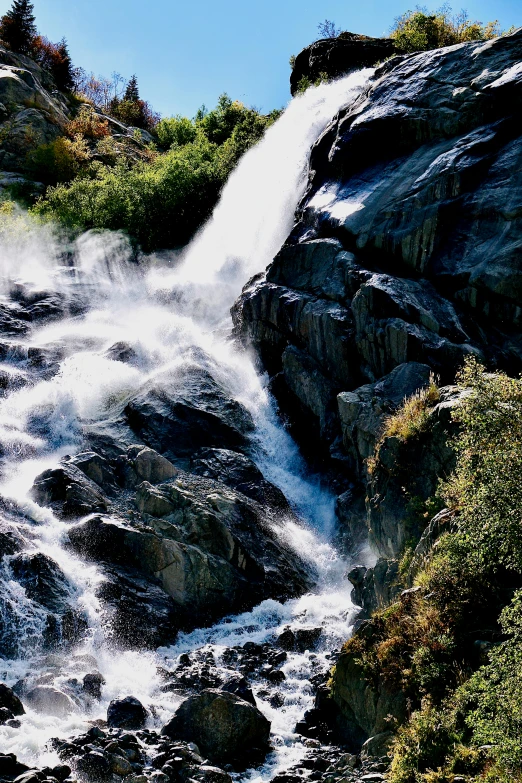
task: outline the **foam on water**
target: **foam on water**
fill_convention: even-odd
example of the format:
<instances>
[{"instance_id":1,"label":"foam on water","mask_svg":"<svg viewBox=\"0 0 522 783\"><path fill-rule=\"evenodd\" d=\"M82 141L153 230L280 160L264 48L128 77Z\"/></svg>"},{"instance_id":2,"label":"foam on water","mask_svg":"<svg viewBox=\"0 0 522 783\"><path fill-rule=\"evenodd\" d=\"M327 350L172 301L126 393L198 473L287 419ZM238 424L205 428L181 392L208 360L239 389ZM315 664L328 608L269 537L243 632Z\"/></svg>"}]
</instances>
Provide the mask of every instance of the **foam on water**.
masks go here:
<instances>
[{"instance_id":1,"label":"foam on water","mask_svg":"<svg viewBox=\"0 0 522 783\"><path fill-rule=\"evenodd\" d=\"M0 235L1 297L21 282L27 289L53 291L73 298L77 306L70 315L14 340L5 362L11 373L29 378L28 351L39 351L59 368L56 374L17 389L0 400L0 443L12 456L4 465L0 493L13 500L24 514L30 546L56 561L68 579L71 598L89 618L89 636L73 653L46 655L40 647L44 616L11 576L8 557L2 568L3 594L18 621L19 657L0 662L0 677L11 685L27 676L62 687L87 665L100 671L106 681L101 702L85 701L69 715L57 718L28 709L20 728L0 727L2 751L16 753L22 761L48 763L58 759L44 747L50 736L66 736L85 729L88 720L104 717L110 699L132 694L155 710L150 722L160 727L176 708L180 698L161 691L157 665L174 666L182 652L210 648L219 662L225 647L272 640L284 627L323 627L322 647L315 653L289 654L281 687L286 702L274 709L256 686L259 705L271 721L275 749L264 768L249 777L266 779L304 754L303 744L292 728L312 704L311 674L328 665L330 650L338 648L348 635L354 612L344 574L347 568L331 544L334 522L334 497L308 474L295 444L280 423L264 378L257 373L253 362L231 342L229 308L251 275L264 270L289 233L298 201L304 192L310 148L337 111L357 98L372 72L364 71L310 90L296 98L257 146L246 154L231 177L211 220L183 253L151 256L136 264L126 239L116 233L88 233L66 246L57 231L32 224L23 214L19 218L22 231ZM255 425L250 452L265 476L283 490L302 522L288 522L282 534L300 555L314 562L319 576L315 592L287 602L265 601L250 611L179 637L174 646L153 652L114 652L105 634L96 589L104 576L64 547L68 525L27 497L34 477L80 447L82 428L120 412L131 395L161 373L173 378L185 366L207 367L218 382L251 412ZM107 350L119 342L133 348L132 364L116 361Z\"/></svg>"}]
</instances>

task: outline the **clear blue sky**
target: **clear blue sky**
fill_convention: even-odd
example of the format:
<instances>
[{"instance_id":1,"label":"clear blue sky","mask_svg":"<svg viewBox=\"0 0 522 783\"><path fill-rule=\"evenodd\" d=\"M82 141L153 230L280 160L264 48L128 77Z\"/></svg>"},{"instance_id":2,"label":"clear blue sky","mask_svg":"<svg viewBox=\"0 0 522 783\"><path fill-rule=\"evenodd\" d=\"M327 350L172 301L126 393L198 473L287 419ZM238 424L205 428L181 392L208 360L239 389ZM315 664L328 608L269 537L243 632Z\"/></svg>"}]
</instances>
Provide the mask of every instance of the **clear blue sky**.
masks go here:
<instances>
[{"instance_id":1,"label":"clear blue sky","mask_svg":"<svg viewBox=\"0 0 522 783\"><path fill-rule=\"evenodd\" d=\"M33 0L39 31L54 41L66 36L75 63L99 75L118 71L127 77L137 73L141 95L164 115L181 114L192 116L203 102L211 109L222 92L264 111L284 106L289 98L289 56L297 53L317 36L317 24L327 18L346 30L378 36L386 34L395 16L417 5L417 0L325 0L321 2L310 0ZM497 17L503 27L522 26L522 0L461 0L453 6L455 11L464 6L471 16L484 22ZM0 12L4 13L11 5L11 0L0 0ZM428 7L440 7L442 0L436 1Z\"/></svg>"}]
</instances>

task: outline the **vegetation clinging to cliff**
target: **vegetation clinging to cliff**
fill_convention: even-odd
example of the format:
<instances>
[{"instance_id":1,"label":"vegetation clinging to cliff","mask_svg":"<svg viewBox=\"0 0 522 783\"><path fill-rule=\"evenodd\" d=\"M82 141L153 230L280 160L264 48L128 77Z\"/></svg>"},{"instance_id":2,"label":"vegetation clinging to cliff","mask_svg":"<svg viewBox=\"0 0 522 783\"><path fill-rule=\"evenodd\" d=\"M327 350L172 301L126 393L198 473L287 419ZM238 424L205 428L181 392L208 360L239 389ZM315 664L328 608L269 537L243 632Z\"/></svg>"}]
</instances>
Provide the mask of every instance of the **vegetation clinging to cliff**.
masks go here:
<instances>
[{"instance_id":1,"label":"vegetation clinging to cliff","mask_svg":"<svg viewBox=\"0 0 522 783\"><path fill-rule=\"evenodd\" d=\"M406 724L399 729L394 746L390 783L448 783L457 774L465 774L474 780L522 780L522 589L522 548L520 544L522 509L520 482L522 463L522 381L502 374L488 375L477 361L470 358L456 380L467 392L453 414L460 430L453 443L458 458L453 475L441 485L440 494L453 511L452 529L439 538L422 570L407 575L418 589L372 618L373 631L361 638L356 635L345 646L345 654L354 656L363 664L366 677L406 693L412 711Z\"/></svg>"}]
</instances>

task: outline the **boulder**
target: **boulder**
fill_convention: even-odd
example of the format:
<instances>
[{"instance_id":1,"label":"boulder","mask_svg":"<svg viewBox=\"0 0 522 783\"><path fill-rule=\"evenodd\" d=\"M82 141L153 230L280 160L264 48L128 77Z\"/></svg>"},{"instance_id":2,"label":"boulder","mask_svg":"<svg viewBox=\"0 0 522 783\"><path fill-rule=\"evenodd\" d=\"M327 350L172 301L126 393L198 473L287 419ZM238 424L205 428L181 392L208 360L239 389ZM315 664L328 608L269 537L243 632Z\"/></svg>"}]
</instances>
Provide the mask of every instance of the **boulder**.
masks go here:
<instances>
[{"instance_id":1,"label":"boulder","mask_svg":"<svg viewBox=\"0 0 522 783\"><path fill-rule=\"evenodd\" d=\"M140 729L144 726L148 716L148 713L139 700L132 696L129 696L122 699L112 700L109 705L107 711L107 723L109 727L133 730Z\"/></svg>"},{"instance_id":2,"label":"boulder","mask_svg":"<svg viewBox=\"0 0 522 783\"><path fill-rule=\"evenodd\" d=\"M323 631L322 627L299 628L294 630L287 626L277 638L277 642L278 646L287 651L298 652L303 653L308 650L313 650L317 647Z\"/></svg>"},{"instance_id":3,"label":"boulder","mask_svg":"<svg viewBox=\"0 0 522 783\"><path fill-rule=\"evenodd\" d=\"M197 367L181 368L176 374L156 377L128 402L124 411L126 420L135 434L149 446L170 459L191 455L200 447L236 448L246 445L246 435L254 428L251 416L242 405L231 398L220 384L216 382L208 370Z\"/></svg>"},{"instance_id":4,"label":"boulder","mask_svg":"<svg viewBox=\"0 0 522 783\"><path fill-rule=\"evenodd\" d=\"M221 686L221 690L225 692L234 694L245 701L257 707L253 692L245 677L239 675L229 679Z\"/></svg>"},{"instance_id":5,"label":"boulder","mask_svg":"<svg viewBox=\"0 0 522 783\"><path fill-rule=\"evenodd\" d=\"M40 685L33 688L26 693L25 699L27 704L37 712L54 717L63 718L71 714L79 711L78 705L66 694L52 686Z\"/></svg>"},{"instance_id":6,"label":"boulder","mask_svg":"<svg viewBox=\"0 0 522 783\"><path fill-rule=\"evenodd\" d=\"M270 732L270 723L258 709L235 694L210 689L189 698L181 704L174 716L162 729L162 734L177 739L183 739L195 742L203 753L211 762L229 764L237 769L249 765L257 755L266 753Z\"/></svg>"},{"instance_id":7,"label":"boulder","mask_svg":"<svg viewBox=\"0 0 522 783\"><path fill-rule=\"evenodd\" d=\"M163 456L151 448L139 446L133 446L128 449L128 458L136 477L136 483L146 481L152 484L158 484L173 478L179 473L172 463Z\"/></svg>"},{"instance_id":8,"label":"boulder","mask_svg":"<svg viewBox=\"0 0 522 783\"><path fill-rule=\"evenodd\" d=\"M114 494L117 489L114 472L108 460L93 451L83 452L71 458L67 463L73 465L80 469L86 476L106 493L110 495Z\"/></svg>"},{"instance_id":9,"label":"boulder","mask_svg":"<svg viewBox=\"0 0 522 783\"><path fill-rule=\"evenodd\" d=\"M110 780L111 774L111 765L109 760L105 754L100 750L91 750L76 759L75 765L75 770L79 777L91 783L98 783L101 781Z\"/></svg>"},{"instance_id":10,"label":"boulder","mask_svg":"<svg viewBox=\"0 0 522 783\"><path fill-rule=\"evenodd\" d=\"M28 767L17 760L15 754L10 753L8 754L0 753L0 774L3 778L7 777L13 779L28 771L30 767Z\"/></svg>"},{"instance_id":11,"label":"boulder","mask_svg":"<svg viewBox=\"0 0 522 783\"><path fill-rule=\"evenodd\" d=\"M101 697L101 691L102 687L105 683L105 679L101 673L96 671L91 673L86 674L83 678L83 690L93 698L99 700Z\"/></svg>"},{"instance_id":12,"label":"boulder","mask_svg":"<svg viewBox=\"0 0 522 783\"><path fill-rule=\"evenodd\" d=\"M384 758L388 761L388 752L395 737L394 733L391 731L385 731L370 737L363 745L361 749L361 758Z\"/></svg>"},{"instance_id":13,"label":"boulder","mask_svg":"<svg viewBox=\"0 0 522 783\"><path fill-rule=\"evenodd\" d=\"M7 709L15 716L23 715L25 712L23 705L18 696L4 683L0 683L0 707Z\"/></svg>"},{"instance_id":14,"label":"boulder","mask_svg":"<svg viewBox=\"0 0 522 783\"><path fill-rule=\"evenodd\" d=\"M72 463L65 461L58 468L46 470L35 479L31 492L32 498L42 506L51 506L55 512L64 517L80 517L94 512L107 511L108 503L97 484L85 475L85 473Z\"/></svg>"}]
</instances>

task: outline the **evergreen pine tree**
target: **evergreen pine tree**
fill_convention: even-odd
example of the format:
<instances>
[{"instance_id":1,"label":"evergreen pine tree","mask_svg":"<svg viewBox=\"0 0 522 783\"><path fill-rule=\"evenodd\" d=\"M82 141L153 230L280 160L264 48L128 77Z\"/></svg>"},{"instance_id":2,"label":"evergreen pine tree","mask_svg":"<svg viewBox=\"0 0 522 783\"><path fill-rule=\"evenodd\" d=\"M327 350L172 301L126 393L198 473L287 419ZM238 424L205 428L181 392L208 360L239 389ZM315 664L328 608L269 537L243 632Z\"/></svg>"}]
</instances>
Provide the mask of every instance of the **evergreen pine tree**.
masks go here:
<instances>
[{"instance_id":1,"label":"evergreen pine tree","mask_svg":"<svg viewBox=\"0 0 522 783\"><path fill-rule=\"evenodd\" d=\"M70 55L66 39L64 37L56 46L57 57L53 65L52 72L57 85L58 89L65 92L69 92L73 90L74 86L74 81L72 61Z\"/></svg>"},{"instance_id":2,"label":"evergreen pine tree","mask_svg":"<svg viewBox=\"0 0 522 783\"><path fill-rule=\"evenodd\" d=\"M23 54L30 54L33 41L37 34L37 29L36 29L33 3L28 0L13 0L13 4L11 8L0 20L0 37L4 42L12 51Z\"/></svg>"},{"instance_id":3,"label":"evergreen pine tree","mask_svg":"<svg viewBox=\"0 0 522 783\"><path fill-rule=\"evenodd\" d=\"M137 78L136 75L133 75L128 83L125 91L123 100L127 101L136 102L140 100Z\"/></svg>"}]
</instances>

